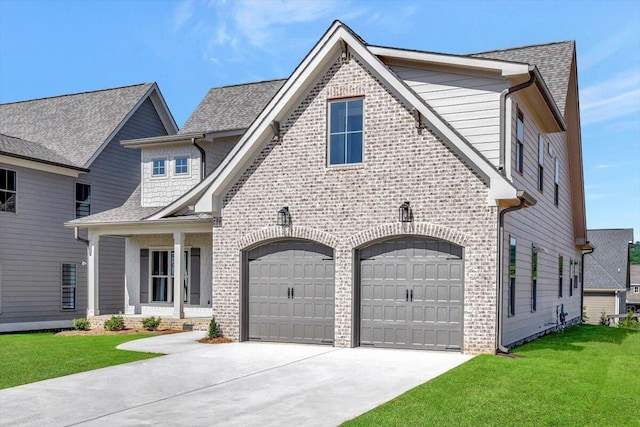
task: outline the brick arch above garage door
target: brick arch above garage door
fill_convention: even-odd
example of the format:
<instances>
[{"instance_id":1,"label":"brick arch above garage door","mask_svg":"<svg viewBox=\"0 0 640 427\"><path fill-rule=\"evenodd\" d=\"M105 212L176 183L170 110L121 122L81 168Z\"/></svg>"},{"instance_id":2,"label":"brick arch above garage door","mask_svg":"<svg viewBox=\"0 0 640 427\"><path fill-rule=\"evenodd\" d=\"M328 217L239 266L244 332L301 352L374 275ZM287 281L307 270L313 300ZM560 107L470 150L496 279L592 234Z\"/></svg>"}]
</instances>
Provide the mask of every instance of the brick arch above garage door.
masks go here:
<instances>
[{"instance_id":1,"label":"brick arch above garage door","mask_svg":"<svg viewBox=\"0 0 640 427\"><path fill-rule=\"evenodd\" d=\"M338 246L339 239L335 236L324 231L309 227L293 226L289 227L275 226L263 228L257 231L244 235L238 242L239 250L248 250L254 247L262 245L271 241L293 239L297 239L306 240L319 243L334 249Z\"/></svg>"},{"instance_id":2,"label":"brick arch above garage door","mask_svg":"<svg viewBox=\"0 0 640 427\"><path fill-rule=\"evenodd\" d=\"M368 246L380 240L389 239L402 236L417 236L425 238L433 238L446 241L462 247L466 247L471 237L464 233L442 225L425 222L403 223L398 222L394 223L383 224L357 233L348 238L350 247L357 249Z\"/></svg>"}]
</instances>

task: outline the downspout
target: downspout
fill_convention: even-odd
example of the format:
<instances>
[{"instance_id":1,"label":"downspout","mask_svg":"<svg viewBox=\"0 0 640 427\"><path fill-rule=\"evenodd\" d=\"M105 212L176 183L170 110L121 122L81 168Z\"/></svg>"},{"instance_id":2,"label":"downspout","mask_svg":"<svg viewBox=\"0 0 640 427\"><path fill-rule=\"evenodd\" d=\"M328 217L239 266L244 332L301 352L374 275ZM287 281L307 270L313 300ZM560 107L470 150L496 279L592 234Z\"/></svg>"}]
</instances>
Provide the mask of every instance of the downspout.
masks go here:
<instances>
[{"instance_id":1,"label":"downspout","mask_svg":"<svg viewBox=\"0 0 640 427\"><path fill-rule=\"evenodd\" d=\"M202 179L203 181L206 176L206 154L203 148L196 143L196 137L192 138L191 137L191 141L194 146L200 151L201 155L201 181Z\"/></svg>"},{"instance_id":2,"label":"downspout","mask_svg":"<svg viewBox=\"0 0 640 427\"><path fill-rule=\"evenodd\" d=\"M585 255L593 253L595 250L595 248L592 248L585 252L582 252L581 257L581 296L580 301L581 301L580 305L581 315L581 322L585 321L584 320L582 316L584 304L584 279L585 281L584 274L584 259ZM590 241L586 241L587 245Z\"/></svg>"},{"instance_id":3,"label":"downspout","mask_svg":"<svg viewBox=\"0 0 640 427\"><path fill-rule=\"evenodd\" d=\"M531 86L535 82L536 78L535 74L531 69L529 72L530 77L528 81L522 83L512 87L510 87L502 91L500 95L500 118L499 153L499 165L498 170L505 176L506 150L506 146L505 148L506 140L506 101L508 96L515 92Z\"/></svg>"},{"instance_id":4,"label":"downspout","mask_svg":"<svg viewBox=\"0 0 640 427\"><path fill-rule=\"evenodd\" d=\"M521 196L519 205L503 209L499 214L498 230L497 273L497 329L496 333L497 341L497 351L503 353L507 354L510 350L502 345L503 315L502 316L503 298L503 282L502 263L503 265L502 255L504 251L504 217L507 213L519 210L525 207L525 199Z\"/></svg>"},{"instance_id":5,"label":"downspout","mask_svg":"<svg viewBox=\"0 0 640 427\"><path fill-rule=\"evenodd\" d=\"M90 241L79 236L79 229L78 227L74 227L74 234L75 240L85 243L88 247Z\"/></svg>"}]
</instances>

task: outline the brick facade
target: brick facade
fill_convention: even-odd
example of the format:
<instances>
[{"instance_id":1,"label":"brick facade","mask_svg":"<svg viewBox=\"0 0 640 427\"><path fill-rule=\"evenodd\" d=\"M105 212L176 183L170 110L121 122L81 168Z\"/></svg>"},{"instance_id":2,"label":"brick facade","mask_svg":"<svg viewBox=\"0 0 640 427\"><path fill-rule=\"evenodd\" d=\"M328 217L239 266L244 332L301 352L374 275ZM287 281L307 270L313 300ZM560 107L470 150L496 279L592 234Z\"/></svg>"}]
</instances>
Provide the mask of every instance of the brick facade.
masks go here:
<instances>
[{"instance_id":1,"label":"brick facade","mask_svg":"<svg viewBox=\"0 0 640 427\"><path fill-rule=\"evenodd\" d=\"M465 262L464 321L463 352L468 353L493 352L495 348L496 262L496 208L488 205L488 187L466 165L427 129L419 130L410 111L355 59L351 58L334 62L325 74L280 124L281 136L280 141L264 141L261 153L228 192L224 198L223 225L213 229L213 301L214 313L225 335L235 339L240 338L241 254L243 250L274 239L301 238L319 242L334 248L335 270L335 346L353 346L353 251L380 239L407 234L444 239L464 247ZM357 95L364 98L364 159L363 164L327 167L327 99ZM401 225L398 221L398 206L407 199L413 208L415 223ZM293 225L289 228L275 227L276 212L284 206L289 206Z\"/></svg>"}]
</instances>

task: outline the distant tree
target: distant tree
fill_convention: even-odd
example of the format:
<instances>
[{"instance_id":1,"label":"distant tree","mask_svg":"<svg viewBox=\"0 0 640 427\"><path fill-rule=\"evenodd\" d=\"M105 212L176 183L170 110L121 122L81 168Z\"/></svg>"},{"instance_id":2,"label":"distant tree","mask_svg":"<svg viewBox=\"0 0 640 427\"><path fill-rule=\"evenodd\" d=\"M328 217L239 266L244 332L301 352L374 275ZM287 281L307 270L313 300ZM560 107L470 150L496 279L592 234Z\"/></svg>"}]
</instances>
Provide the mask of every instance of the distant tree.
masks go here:
<instances>
[{"instance_id":1,"label":"distant tree","mask_svg":"<svg viewBox=\"0 0 640 427\"><path fill-rule=\"evenodd\" d=\"M640 241L636 241L635 243L630 245L630 263L633 264L640 264Z\"/></svg>"}]
</instances>

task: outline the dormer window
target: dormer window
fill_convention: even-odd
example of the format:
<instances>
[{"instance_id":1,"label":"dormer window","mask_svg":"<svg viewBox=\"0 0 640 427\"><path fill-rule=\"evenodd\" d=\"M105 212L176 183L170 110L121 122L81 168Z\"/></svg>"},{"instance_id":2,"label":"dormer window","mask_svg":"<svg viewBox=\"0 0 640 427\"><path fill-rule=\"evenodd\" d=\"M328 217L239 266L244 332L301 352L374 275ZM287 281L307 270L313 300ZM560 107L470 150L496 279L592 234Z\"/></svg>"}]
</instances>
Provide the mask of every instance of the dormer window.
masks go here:
<instances>
[{"instance_id":1,"label":"dormer window","mask_svg":"<svg viewBox=\"0 0 640 427\"><path fill-rule=\"evenodd\" d=\"M152 172L152 176L164 176L165 174L165 163L166 163L165 159L154 159L153 162Z\"/></svg>"},{"instance_id":2,"label":"dormer window","mask_svg":"<svg viewBox=\"0 0 640 427\"><path fill-rule=\"evenodd\" d=\"M188 158L186 157L179 157L175 159L175 175L184 175L188 173Z\"/></svg>"}]
</instances>

